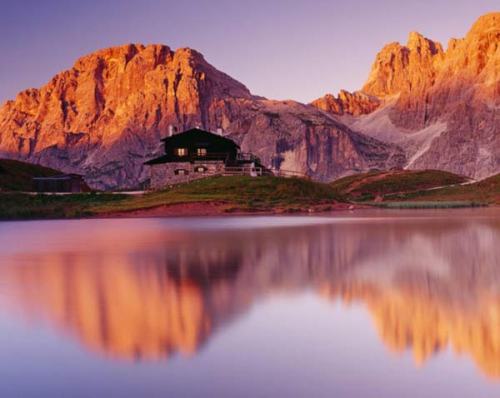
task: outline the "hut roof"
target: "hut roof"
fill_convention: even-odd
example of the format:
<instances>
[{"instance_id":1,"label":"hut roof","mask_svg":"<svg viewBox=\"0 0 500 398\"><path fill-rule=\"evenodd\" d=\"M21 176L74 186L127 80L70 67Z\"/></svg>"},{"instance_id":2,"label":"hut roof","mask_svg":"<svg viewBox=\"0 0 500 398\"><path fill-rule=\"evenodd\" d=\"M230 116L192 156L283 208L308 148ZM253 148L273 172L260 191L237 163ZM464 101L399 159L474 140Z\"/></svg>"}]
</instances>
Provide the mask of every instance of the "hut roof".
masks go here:
<instances>
[{"instance_id":1,"label":"hut roof","mask_svg":"<svg viewBox=\"0 0 500 398\"><path fill-rule=\"evenodd\" d=\"M239 145L232 140L226 137L204 130L196 128L193 128L180 133L175 134L171 136L161 139L161 141L166 142L172 142L177 144L186 143L190 142L194 140L200 140L206 139L207 141L224 143L227 145L231 145L239 148Z\"/></svg>"}]
</instances>

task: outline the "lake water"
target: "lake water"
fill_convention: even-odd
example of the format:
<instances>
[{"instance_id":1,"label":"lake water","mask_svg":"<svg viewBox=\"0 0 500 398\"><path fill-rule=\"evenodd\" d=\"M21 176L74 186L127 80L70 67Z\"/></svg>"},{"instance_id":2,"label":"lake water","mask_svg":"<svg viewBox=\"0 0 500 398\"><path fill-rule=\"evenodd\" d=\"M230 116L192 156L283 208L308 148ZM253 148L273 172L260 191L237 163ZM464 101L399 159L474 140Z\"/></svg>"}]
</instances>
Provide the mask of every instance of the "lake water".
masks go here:
<instances>
[{"instance_id":1,"label":"lake water","mask_svg":"<svg viewBox=\"0 0 500 398\"><path fill-rule=\"evenodd\" d=\"M500 213L498 209L440 211L360 211L323 216L275 217L237 217L182 219L133 219L11 222L0 222L0 397L159 397L482 397L500 397Z\"/></svg>"}]
</instances>

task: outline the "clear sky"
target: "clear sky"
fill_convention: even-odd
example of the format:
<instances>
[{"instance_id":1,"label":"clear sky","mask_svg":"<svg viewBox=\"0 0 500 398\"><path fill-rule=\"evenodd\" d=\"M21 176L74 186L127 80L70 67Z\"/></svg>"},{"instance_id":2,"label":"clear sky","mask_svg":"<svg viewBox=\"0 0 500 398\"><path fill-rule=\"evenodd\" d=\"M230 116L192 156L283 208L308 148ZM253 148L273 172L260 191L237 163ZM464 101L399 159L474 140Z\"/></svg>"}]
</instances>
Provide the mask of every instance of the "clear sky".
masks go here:
<instances>
[{"instance_id":1,"label":"clear sky","mask_svg":"<svg viewBox=\"0 0 500 398\"><path fill-rule=\"evenodd\" d=\"M417 31L446 45L449 37L462 37L479 15L500 9L498 0L340 0L122 0L0 0L0 102L15 96L19 90L43 85L56 73L70 67L78 57L101 48L128 43L163 43L173 48L190 47L202 52L210 63L247 85L253 93L276 99L293 99L308 102L328 92L336 92L342 88L353 90L360 88L367 76L375 55L384 44L393 41L406 42L409 31Z\"/></svg>"}]
</instances>

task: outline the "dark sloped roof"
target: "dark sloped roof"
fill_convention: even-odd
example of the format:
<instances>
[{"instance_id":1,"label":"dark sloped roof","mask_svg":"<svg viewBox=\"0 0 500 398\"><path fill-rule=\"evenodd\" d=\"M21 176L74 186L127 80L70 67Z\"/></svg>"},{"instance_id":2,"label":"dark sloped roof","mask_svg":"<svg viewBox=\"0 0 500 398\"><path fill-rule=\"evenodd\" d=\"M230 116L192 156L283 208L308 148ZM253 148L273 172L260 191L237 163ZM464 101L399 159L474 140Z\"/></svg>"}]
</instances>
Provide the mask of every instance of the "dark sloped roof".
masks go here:
<instances>
[{"instance_id":1,"label":"dark sloped roof","mask_svg":"<svg viewBox=\"0 0 500 398\"><path fill-rule=\"evenodd\" d=\"M175 134L171 136L160 139L165 142L172 141L179 141L181 142L185 140L190 141L191 139L195 139L205 138L214 141L218 141L223 142L226 144L232 145L238 148L240 146L233 141L233 140L208 131L196 128L193 128L180 133Z\"/></svg>"}]
</instances>

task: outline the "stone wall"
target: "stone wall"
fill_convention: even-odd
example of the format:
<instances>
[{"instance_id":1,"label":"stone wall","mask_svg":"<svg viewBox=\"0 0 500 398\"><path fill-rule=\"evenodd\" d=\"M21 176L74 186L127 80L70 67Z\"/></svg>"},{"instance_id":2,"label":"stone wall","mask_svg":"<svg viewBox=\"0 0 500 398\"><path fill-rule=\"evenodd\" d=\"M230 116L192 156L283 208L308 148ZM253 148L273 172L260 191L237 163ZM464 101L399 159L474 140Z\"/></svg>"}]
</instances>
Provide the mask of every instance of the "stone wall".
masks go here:
<instances>
[{"instance_id":1,"label":"stone wall","mask_svg":"<svg viewBox=\"0 0 500 398\"><path fill-rule=\"evenodd\" d=\"M220 174L224 171L225 166L223 161L209 161L205 162L196 162L192 163L188 162L179 162L150 165L150 188L155 190L163 188L169 185L183 183L215 175ZM176 170L183 170L188 174L177 173L176 175ZM203 167L205 171L196 171L199 167Z\"/></svg>"}]
</instances>

